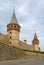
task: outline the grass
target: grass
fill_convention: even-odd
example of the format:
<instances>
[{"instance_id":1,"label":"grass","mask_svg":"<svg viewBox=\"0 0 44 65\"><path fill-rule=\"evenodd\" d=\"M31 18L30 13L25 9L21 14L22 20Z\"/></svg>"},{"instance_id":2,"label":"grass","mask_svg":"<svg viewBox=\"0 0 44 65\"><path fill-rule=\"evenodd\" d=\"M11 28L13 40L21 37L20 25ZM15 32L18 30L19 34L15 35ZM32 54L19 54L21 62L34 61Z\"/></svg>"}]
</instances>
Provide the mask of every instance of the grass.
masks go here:
<instances>
[{"instance_id":1,"label":"grass","mask_svg":"<svg viewBox=\"0 0 44 65\"><path fill-rule=\"evenodd\" d=\"M35 51L27 50L21 49L24 51L28 52L32 52L44 54L44 50L43 52L39 51Z\"/></svg>"},{"instance_id":2,"label":"grass","mask_svg":"<svg viewBox=\"0 0 44 65\"><path fill-rule=\"evenodd\" d=\"M32 52L44 54L44 51L35 51L29 50L25 49L27 50L23 49L21 49L20 50L28 52ZM18 48L13 46L13 48L19 49L20 48Z\"/></svg>"}]
</instances>

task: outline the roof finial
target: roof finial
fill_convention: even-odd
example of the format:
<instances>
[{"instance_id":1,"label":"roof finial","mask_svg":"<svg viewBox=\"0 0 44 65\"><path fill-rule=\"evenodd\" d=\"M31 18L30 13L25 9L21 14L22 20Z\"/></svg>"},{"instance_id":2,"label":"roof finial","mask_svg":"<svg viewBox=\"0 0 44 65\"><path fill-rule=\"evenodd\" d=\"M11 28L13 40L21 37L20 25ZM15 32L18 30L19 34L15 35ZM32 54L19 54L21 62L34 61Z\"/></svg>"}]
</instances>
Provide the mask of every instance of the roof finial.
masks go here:
<instances>
[{"instance_id":1,"label":"roof finial","mask_svg":"<svg viewBox=\"0 0 44 65\"><path fill-rule=\"evenodd\" d=\"M13 15L12 16L10 24L11 23L18 24L17 19L15 13L15 7L14 5L13 11Z\"/></svg>"},{"instance_id":2,"label":"roof finial","mask_svg":"<svg viewBox=\"0 0 44 65\"><path fill-rule=\"evenodd\" d=\"M13 11L15 14L15 4L13 7Z\"/></svg>"},{"instance_id":3,"label":"roof finial","mask_svg":"<svg viewBox=\"0 0 44 65\"><path fill-rule=\"evenodd\" d=\"M35 28L34 33L36 33L36 29Z\"/></svg>"}]
</instances>

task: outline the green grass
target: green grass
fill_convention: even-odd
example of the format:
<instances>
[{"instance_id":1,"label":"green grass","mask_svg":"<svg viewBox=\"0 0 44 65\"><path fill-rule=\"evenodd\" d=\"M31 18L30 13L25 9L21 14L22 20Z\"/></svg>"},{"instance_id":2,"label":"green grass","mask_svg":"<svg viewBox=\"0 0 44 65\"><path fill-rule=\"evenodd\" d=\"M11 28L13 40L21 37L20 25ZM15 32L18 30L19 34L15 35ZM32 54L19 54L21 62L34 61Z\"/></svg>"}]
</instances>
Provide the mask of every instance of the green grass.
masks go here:
<instances>
[{"instance_id":1,"label":"green grass","mask_svg":"<svg viewBox=\"0 0 44 65\"><path fill-rule=\"evenodd\" d=\"M27 50L21 49L24 51L28 52L32 52L44 54L44 50L43 52L39 51L35 51Z\"/></svg>"},{"instance_id":2,"label":"green grass","mask_svg":"<svg viewBox=\"0 0 44 65\"><path fill-rule=\"evenodd\" d=\"M26 50L28 49L24 50L26 49L21 49L21 51L30 52L32 52L44 54L44 51L38 51ZM13 46L13 48L20 49L18 48Z\"/></svg>"}]
</instances>

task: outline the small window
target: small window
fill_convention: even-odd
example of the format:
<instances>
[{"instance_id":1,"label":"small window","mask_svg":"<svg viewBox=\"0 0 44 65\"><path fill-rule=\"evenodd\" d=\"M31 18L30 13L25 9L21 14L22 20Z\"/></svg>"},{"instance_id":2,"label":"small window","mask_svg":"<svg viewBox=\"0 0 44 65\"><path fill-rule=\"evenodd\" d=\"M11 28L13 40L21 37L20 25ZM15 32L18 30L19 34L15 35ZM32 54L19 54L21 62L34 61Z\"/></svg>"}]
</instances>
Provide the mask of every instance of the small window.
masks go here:
<instances>
[{"instance_id":1,"label":"small window","mask_svg":"<svg viewBox=\"0 0 44 65\"><path fill-rule=\"evenodd\" d=\"M11 40L11 37L10 38Z\"/></svg>"},{"instance_id":2,"label":"small window","mask_svg":"<svg viewBox=\"0 0 44 65\"><path fill-rule=\"evenodd\" d=\"M15 28L17 27L15 26L14 26Z\"/></svg>"},{"instance_id":3,"label":"small window","mask_svg":"<svg viewBox=\"0 0 44 65\"><path fill-rule=\"evenodd\" d=\"M11 31L10 34L12 33Z\"/></svg>"},{"instance_id":4,"label":"small window","mask_svg":"<svg viewBox=\"0 0 44 65\"><path fill-rule=\"evenodd\" d=\"M13 27L13 25L10 26Z\"/></svg>"}]
</instances>

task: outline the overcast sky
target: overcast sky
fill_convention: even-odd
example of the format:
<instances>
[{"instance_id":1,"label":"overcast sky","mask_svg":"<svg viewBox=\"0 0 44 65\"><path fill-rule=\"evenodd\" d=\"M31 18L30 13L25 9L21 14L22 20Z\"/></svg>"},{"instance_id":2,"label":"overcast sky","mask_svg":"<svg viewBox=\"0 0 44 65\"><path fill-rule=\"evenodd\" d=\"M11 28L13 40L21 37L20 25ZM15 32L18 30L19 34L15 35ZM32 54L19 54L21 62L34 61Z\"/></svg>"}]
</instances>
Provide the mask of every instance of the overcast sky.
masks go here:
<instances>
[{"instance_id":1,"label":"overcast sky","mask_svg":"<svg viewBox=\"0 0 44 65\"><path fill-rule=\"evenodd\" d=\"M31 43L32 45L32 41L34 36L35 29L37 34L37 35L40 42L39 41L40 45L39 45L42 51L43 49L44 51L44 0L0 0L0 32L6 34L7 32L6 25L10 22L13 12L14 8L15 9L15 13L16 13L17 20L21 27L20 36L20 40L24 41L22 40L26 39L30 45Z\"/></svg>"}]
</instances>

